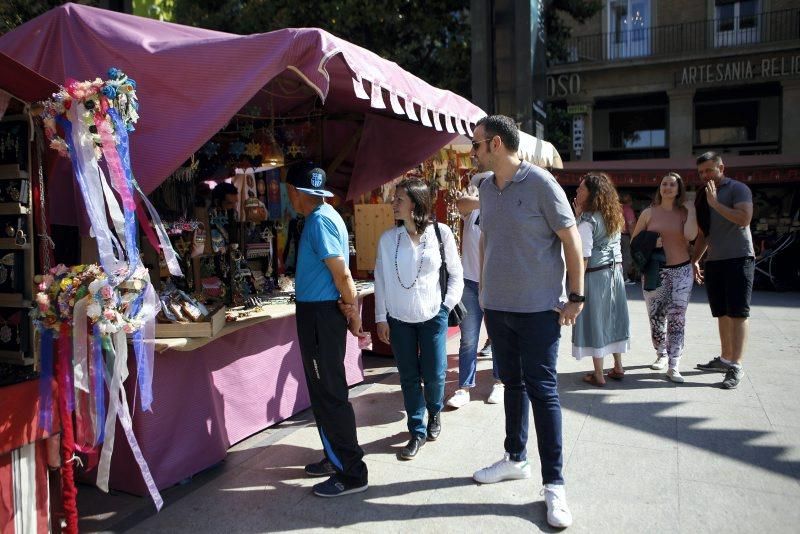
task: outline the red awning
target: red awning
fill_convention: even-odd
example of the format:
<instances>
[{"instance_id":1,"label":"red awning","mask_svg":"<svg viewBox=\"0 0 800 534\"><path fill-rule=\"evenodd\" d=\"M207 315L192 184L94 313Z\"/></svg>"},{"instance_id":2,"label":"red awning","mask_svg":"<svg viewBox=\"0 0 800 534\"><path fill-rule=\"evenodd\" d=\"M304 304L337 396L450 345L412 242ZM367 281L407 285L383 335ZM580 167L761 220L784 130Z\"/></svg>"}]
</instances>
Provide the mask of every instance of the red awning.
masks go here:
<instances>
[{"instance_id":1,"label":"red awning","mask_svg":"<svg viewBox=\"0 0 800 534\"><path fill-rule=\"evenodd\" d=\"M59 89L57 84L43 77L0 51L0 89L5 91L19 100L29 103L46 99Z\"/></svg>"}]
</instances>

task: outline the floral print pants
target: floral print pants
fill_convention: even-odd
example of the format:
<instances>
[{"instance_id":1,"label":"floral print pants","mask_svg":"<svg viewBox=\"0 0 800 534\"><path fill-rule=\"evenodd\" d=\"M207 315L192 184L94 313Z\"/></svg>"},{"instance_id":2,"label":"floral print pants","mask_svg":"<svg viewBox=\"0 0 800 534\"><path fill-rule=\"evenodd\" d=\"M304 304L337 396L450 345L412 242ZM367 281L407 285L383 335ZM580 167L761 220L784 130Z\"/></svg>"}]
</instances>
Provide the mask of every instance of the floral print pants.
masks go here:
<instances>
[{"instance_id":1,"label":"floral print pants","mask_svg":"<svg viewBox=\"0 0 800 534\"><path fill-rule=\"evenodd\" d=\"M691 264L686 264L678 266L662 268L660 272L660 286L652 291L643 290L648 312L652 342L658 356L669 356L669 369L677 369L684 346L685 322L686 312L693 284L693 272Z\"/></svg>"}]
</instances>

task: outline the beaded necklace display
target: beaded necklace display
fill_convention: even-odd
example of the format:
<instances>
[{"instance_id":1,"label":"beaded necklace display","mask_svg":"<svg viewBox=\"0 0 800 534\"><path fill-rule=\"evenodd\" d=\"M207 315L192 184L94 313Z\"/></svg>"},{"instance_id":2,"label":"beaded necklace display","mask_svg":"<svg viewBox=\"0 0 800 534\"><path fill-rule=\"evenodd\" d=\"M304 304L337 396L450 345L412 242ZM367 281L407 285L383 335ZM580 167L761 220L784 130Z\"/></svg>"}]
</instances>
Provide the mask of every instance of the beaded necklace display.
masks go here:
<instances>
[{"instance_id":1,"label":"beaded necklace display","mask_svg":"<svg viewBox=\"0 0 800 534\"><path fill-rule=\"evenodd\" d=\"M397 235L397 239L394 262L397 279L403 289L410 289L415 286L420 274L424 257L424 246L427 240L427 236L423 233L420 243L423 247L423 252L420 253L419 263L416 275L411 285L407 286L404 284L400 276L398 264L398 256L400 240L400 233L398 230ZM409 235L409 240L411 239Z\"/></svg>"}]
</instances>

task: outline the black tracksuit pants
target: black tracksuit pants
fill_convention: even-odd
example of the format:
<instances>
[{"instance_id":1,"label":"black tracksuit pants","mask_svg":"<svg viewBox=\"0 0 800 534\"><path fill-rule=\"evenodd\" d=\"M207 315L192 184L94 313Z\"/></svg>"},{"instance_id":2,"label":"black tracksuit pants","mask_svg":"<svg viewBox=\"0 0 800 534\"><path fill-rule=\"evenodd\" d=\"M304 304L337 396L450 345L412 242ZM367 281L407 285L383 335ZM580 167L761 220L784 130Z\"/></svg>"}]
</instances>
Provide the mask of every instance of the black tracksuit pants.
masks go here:
<instances>
[{"instance_id":1,"label":"black tracksuit pants","mask_svg":"<svg viewBox=\"0 0 800 534\"><path fill-rule=\"evenodd\" d=\"M343 482L347 484L360 485L367 483L367 467L363 460L364 453L357 441L354 411L348 399L348 390L344 364L347 328L345 316L339 311L336 301L296 302L296 322L299 342L311 404L327 459L335 466Z\"/></svg>"}]
</instances>

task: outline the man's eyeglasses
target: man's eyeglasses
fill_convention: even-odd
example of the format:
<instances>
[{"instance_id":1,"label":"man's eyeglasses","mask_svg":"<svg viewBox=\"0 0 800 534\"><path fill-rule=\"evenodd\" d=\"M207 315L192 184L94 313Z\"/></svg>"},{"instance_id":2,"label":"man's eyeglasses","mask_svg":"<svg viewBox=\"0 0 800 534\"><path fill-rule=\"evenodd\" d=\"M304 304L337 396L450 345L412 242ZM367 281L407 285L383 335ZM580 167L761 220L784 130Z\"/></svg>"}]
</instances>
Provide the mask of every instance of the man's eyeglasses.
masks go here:
<instances>
[{"instance_id":1,"label":"man's eyeglasses","mask_svg":"<svg viewBox=\"0 0 800 534\"><path fill-rule=\"evenodd\" d=\"M471 142L472 148L473 150L477 150L480 145L480 143L487 141L491 141L492 138L484 138L486 139L478 140L472 140Z\"/></svg>"}]
</instances>

